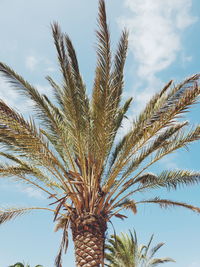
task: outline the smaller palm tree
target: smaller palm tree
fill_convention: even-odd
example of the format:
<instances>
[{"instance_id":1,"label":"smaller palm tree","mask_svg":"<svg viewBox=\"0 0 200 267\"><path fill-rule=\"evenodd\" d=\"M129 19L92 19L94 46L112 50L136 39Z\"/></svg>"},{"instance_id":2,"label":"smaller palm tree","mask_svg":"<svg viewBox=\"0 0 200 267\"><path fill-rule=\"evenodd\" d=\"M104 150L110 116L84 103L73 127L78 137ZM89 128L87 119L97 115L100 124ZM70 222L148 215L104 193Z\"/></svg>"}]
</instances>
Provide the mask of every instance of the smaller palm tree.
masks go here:
<instances>
[{"instance_id":1,"label":"smaller palm tree","mask_svg":"<svg viewBox=\"0 0 200 267\"><path fill-rule=\"evenodd\" d=\"M8 266L11 267L30 267L30 265L28 264L26 265L20 262L15 263L14 265ZM37 265L34 267L44 267L41 265Z\"/></svg>"},{"instance_id":2,"label":"smaller palm tree","mask_svg":"<svg viewBox=\"0 0 200 267\"><path fill-rule=\"evenodd\" d=\"M165 243L160 243L155 246L151 248L153 238L153 234L151 237L147 245L138 245L137 236L135 230L133 235L130 230L128 234L121 233L120 235L112 235L108 241L105 247L108 252L105 253L105 257L107 261L106 266L111 267L154 267L162 263L175 262L173 259L168 257L164 258L154 258L156 253Z\"/></svg>"}]
</instances>

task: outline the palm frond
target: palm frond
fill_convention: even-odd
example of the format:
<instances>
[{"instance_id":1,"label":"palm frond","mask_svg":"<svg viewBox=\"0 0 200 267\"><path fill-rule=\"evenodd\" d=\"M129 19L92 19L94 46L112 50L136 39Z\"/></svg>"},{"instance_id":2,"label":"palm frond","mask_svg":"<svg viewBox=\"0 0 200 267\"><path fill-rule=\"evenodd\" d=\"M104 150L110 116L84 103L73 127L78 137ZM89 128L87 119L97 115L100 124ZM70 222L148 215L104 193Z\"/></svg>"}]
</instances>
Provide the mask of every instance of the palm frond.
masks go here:
<instances>
[{"instance_id":1,"label":"palm frond","mask_svg":"<svg viewBox=\"0 0 200 267\"><path fill-rule=\"evenodd\" d=\"M119 173L130 161L132 156L140 149L154 136L162 129L168 126L179 116L183 113L187 111L190 106L195 103L200 93L200 88L197 83L199 79L200 75L199 74L191 77L187 79L182 83L178 85L168 93L158 110L155 107L155 112L150 118L146 119L141 123L137 124L137 126L133 126L133 128L123 139L117 151L117 160L115 160L115 164L113 166L113 172L111 176L113 180Z\"/></svg>"},{"instance_id":2,"label":"palm frond","mask_svg":"<svg viewBox=\"0 0 200 267\"><path fill-rule=\"evenodd\" d=\"M165 243L158 243L157 245L150 250L150 258L152 258L155 254Z\"/></svg>"},{"instance_id":3,"label":"palm frond","mask_svg":"<svg viewBox=\"0 0 200 267\"><path fill-rule=\"evenodd\" d=\"M124 84L123 77L124 67L126 59L128 44L128 33L125 29L122 33L118 46L118 48L115 57L114 64L113 79L113 99L116 101L113 101L113 104L117 106L115 107L118 107Z\"/></svg>"},{"instance_id":4,"label":"palm frond","mask_svg":"<svg viewBox=\"0 0 200 267\"><path fill-rule=\"evenodd\" d=\"M98 43L97 48L97 63L96 72L93 90L92 101L91 105L92 117L92 143L91 150L95 157L99 159L99 168L102 169L105 157L107 156L108 148L112 139L113 129L112 127L113 125L111 118L113 118L112 112L113 112L112 102L110 98L111 94L111 63L110 40L110 36L106 18L105 3L101 0L99 3L98 29L97 34Z\"/></svg>"},{"instance_id":5,"label":"palm frond","mask_svg":"<svg viewBox=\"0 0 200 267\"><path fill-rule=\"evenodd\" d=\"M151 173L147 173L143 175L142 175L136 179L133 178L131 182L119 191L117 195L112 199L111 200L111 205L110 205L108 210L112 210L112 209L117 207L121 202L126 201L127 197L131 196L136 193L142 192L147 190L161 188L163 187L168 189L172 189L176 190L178 187L183 186L187 186L197 184L200 182L200 177L199 173L191 171L180 170L177 170L173 171L163 171L160 175L156 175ZM137 188L130 190L124 195L122 194L125 192L133 186L135 184L139 184ZM136 201L135 204L137 204ZM121 198L119 197L122 196Z\"/></svg>"},{"instance_id":6,"label":"palm frond","mask_svg":"<svg viewBox=\"0 0 200 267\"><path fill-rule=\"evenodd\" d=\"M148 267L155 266L159 263L172 262L176 262L172 259L167 257L165 258L152 258L152 254L150 253L149 255L149 250L150 250L153 238L153 234L151 237L147 245L142 245L138 246L137 237L135 230L134 233L134 237L131 231L129 231L129 234L121 233L120 235L116 235L116 236L111 235L111 238L109 238L106 244L106 252L105 256L108 263L106 266L113 267L120 267L143 266ZM155 254L156 253L162 243L161 243L151 249L151 251L155 250Z\"/></svg>"},{"instance_id":7,"label":"palm frond","mask_svg":"<svg viewBox=\"0 0 200 267\"><path fill-rule=\"evenodd\" d=\"M0 123L5 126L0 128L0 142L8 148L9 150L19 154L20 156L25 157L34 161L41 166L50 167L54 168L56 166L59 168L63 169L63 167L59 160L53 153L50 149L48 144L41 133L36 127L33 120L29 121L25 120L22 115L21 115L9 107L2 101L0 101Z\"/></svg>"},{"instance_id":8,"label":"palm frond","mask_svg":"<svg viewBox=\"0 0 200 267\"><path fill-rule=\"evenodd\" d=\"M183 147L186 147L190 143L200 139L200 127L198 126L190 131L186 132L182 130L183 123L177 128L178 132L170 138L161 143L161 147L156 147L158 148L154 156L139 172L139 173L135 175L127 181L125 181L126 177L133 171L137 168L134 167L135 162L133 161L125 173L122 177L121 181L117 183L109 197L111 197L118 188L123 184L122 188L118 194L118 196L124 192L139 181L145 179L146 179L150 182L153 178L154 182L150 185L155 188L159 186L166 186L166 183L163 184L163 180L157 180L157 176L148 173L143 175L139 177L145 170L165 156ZM176 180L175 184L178 185L183 185L183 183L188 184L193 181L193 183L198 183L198 178L199 174L197 173L193 176L194 173L188 171L188 176L183 177L182 173L178 171L177 173L180 179L184 179L181 184L179 180L174 177ZM146 148L148 150L143 150L145 154L140 154L137 159L138 161L142 159L149 150L151 150L154 145ZM171 183L170 188L173 188L172 182L169 178L168 182ZM156 138L155 143L159 144L159 135L157 140ZM170 128L166 130L166 132L170 132ZM175 170L174 175L177 175ZM138 191L142 190L140 187ZM159 185L159 181L162 183ZM183 169L183 173L185 172ZM165 131L164 133L165 136Z\"/></svg>"},{"instance_id":9,"label":"palm frond","mask_svg":"<svg viewBox=\"0 0 200 267\"><path fill-rule=\"evenodd\" d=\"M185 186L197 184L200 182L200 173L195 172L186 170L177 170L173 171L163 171L160 175L156 176L157 175L152 175L146 174L138 178L135 182L139 182L144 186L149 185L149 186L153 185L157 185L159 187L165 187L169 189L177 189L177 186Z\"/></svg>"},{"instance_id":10,"label":"palm frond","mask_svg":"<svg viewBox=\"0 0 200 267\"><path fill-rule=\"evenodd\" d=\"M47 208L36 207L32 207L30 208L0 208L0 224L4 223L5 222L9 221L17 217L25 214L31 211L36 210L45 210L53 212L55 211Z\"/></svg>"},{"instance_id":11,"label":"palm frond","mask_svg":"<svg viewBox=\"0 0 200 267\"><path fill-rule=\"evenodd\" d=\"M125 199L116 206L115 205L116 209L118 207L125 209L130 210L135 214L137 213L137 208L134 200L126 199Z\"/></svg>"},{"instance_id":12,"label":"palm frond","mask_svg":"<svg viewBox=\"0 0 200 267\"><path fill-rule=\"evenodd\" d=\"M89 136L88 133L90 126L89 122L90 118L89 111L89 103L87 95L86 96L85 86L82 81L79 71L78 64L76 57L75 51L71 42L68 36L64 35L61 31L58 25L55 22L52 26L52 30L55 44L58 54L58 60L60 64L63 76L63 80L62 93L60 90L56 90L56 94L59 96L58 99L64 114L66 123L66 126L68 130L68 136L70 140L69 142L73 145L71 151L75 152L72 158L79 157L81 160L80 164L83 170L84 168L84 163L82 160L84 157L85 150L84 149L88 147L88 140ZM72 165L75 166L74 162L71 161Z\"/></svg>"},{"instance_id":13,"label":"palm frond","mask_svg":"<svg viewBox=\"0 0 200 267\"><path fill-rule=\"evenodd\" d=\"M200 213L200 208L183 202L174 201L166 199L160 199L159 197L155 197L155 198L150 199L136 202L136 204L143 204L148 203L157 204L162 208L178 207L183 207L197 213Z\"/></svg>"},{"instance_id":14,"label":"palm frond","mask_svg":"<svg viewBox=\"0 0 200 267\"><path fill-rule=\"evenodd\" d=\"M160 149L165 148L168 143L168 140L174 136L178 137L177 136L177 133L181 131L181 129L188 124L187 120L186 122L178 123L169 127L159 134L158 135L154 140L149 142L149 144L148 144L139 151L137 156L133 157L133 159L131 163L129 165L126 171L124 172L123 177L128 177L132 172L136 170L141 163L149 156L157 150ZM129 182L125 183L128 184L128 183Z\"/></svg>"},{"instance_id":15,"label":"palm frond","mask_svg":"<svg viewBox=\"0 0 200 267\"><path fill-rule=\"evenodd\" d=\"M8 81L15 89L20 91L23 95L27 97L33 101L35 105L35 110L37 114L39 119L42 120L43 124L53 130L55 122L53 117L49 109L47 104L45 103L44 98L38 91L35 87L31 85L12 69L4 63L0 62L0 71Z\"/></svg>"},{"instance_id":16,"label":"palm frond","mask_svg":"<svg viewBox=\"0 0 200 267\"><path fill-rule=\"evenodd\" d=\"M132 98L125 102L124 106L120 108L120 103L123 86L123 73L127 50L128 40L128 35L126 31L123 32L118 45L113 64L114 64L113 70L111 70L110 38L106 18L104 1L100 1L99 10L99 21L98 19L99 29L97 32L98 44L97 53L98 59L92 99L92 113L93 122L92 133L94 146L92 150L96 157L100 159L100 169L107 164L108 157L112 147L115 137L125 115L130 105Z\"/></svg>"},{"instance_id":17,"label":"palm frond","mask_svg":"<svg viewBox=\"0 0 200 267\"><path fill-rule=\"evenodd\" d=\"M56 189L61 190L62 190L62 185L51 178L51 176L44 173L44 169L43 171L36 167L25 162L20 161L20 165L0 164L0 177L4 177L6 178L11 177L18 181L18 180L27 184L29 184L37 187L43 190L44 191L49 193L45 188L44 190L43 186L48 186L46 187L50 188L55 191ZM42 183L42 186L39 184Z\"/></svg>"},{"instance_id":18,"label":"palm frond","mask_svg":"<svg viewBox=\"0 0 200 267\"><path fill-rule=\"evenodd\" d=\"M165 85L165 86L161 91L160 93L156 93L149 102L146 106L144 110L139 116L139 117L134 123L134 131L135 133L140 130L141 130L141 126L146 120L152 116L153 112L155 112L163 103L163 101L160 101L160 99L166 91L167 90L168 90L172 83L172 81L169 82L169 83ZM126 134L123 138L116 146L113 159L115 160L111 161L111 168L114 162L122 151L123 146L124 148L125 143L131 135L131 130L130 132ZM156 110L155 108L156 105Z\"/></svg>"},{"instance_id":19,"label":"palm frond","mask_svg":"<svg viewBox=\"0 0 200 267\"><path fill-rule=\"evenodd\" d=\"M168 257L166 258L161 258L157 259L157 258L154 259L149 262L149 265L153 267L163 263L172 262L177 262L173 259Z\"/></svg>"},{"instance_id":20,"label":"palm frond","mask_svg":"<svg viewBox=\"0 0 200 267\"><path fill-rule=\"evenodd\" d=\"M66 254L66 252L68 245L68 231L69 221L67 220L65 220L63 228L63 231L62 238L58 254L55 260L55 266L58 267L62 267L62 256L63 250L64 250Z\"/></svg>"},{"instance_id":21,"label":"palm frond","mask_svg":"<svg viewBox=\"0 0 200 267\"><path fill-rule=\"evenodd\" d=\"M43 154L44 157L46 152L50 155L49 149L48 148L48 144L43 140L41 135L38 133L35 125L33 121L28 122L18 113L9 107L2 101L0 101L0 116L1 114L0 122L5 126L2 128L0 128L1 134L1 141L8 145L13 146L14 150L18 150L25 151L33 155L37 153L39 157L39 153Z\"/></svg>"},{"instance_id":22,"label":"palm frond","mask_svg":"<svg viewBox=\"0 0 200 267\"><path fill-rule=\"evenodd\" d=\"M122 123L123 118L124 120L125 115L127 112L133 99L131 96L125 103L123 107L119 109L117 118L115 123L116 125L116 133L117 131L121 125ZM111 153L109 163L109 171L111 170L112 166L117 158L117 156L123 145L125 140L123 138L117 145L115 148L116 149L112 152Z\"/></svg>"},{"instance_id":23,"label":"palm frond","mask_svg":"<svg viewBox=\"0 0 200 267\"><path fill-rule=\"evenodd\" d=\"M200 127L199 125L195 127L195 128L188 131L180 131L167 141L166 142L160 149L158 149L155 155L151 161L148 165L149 166L156 162L165 156L181 148L187 148L187 145L200 139Z\"/></svg>"}]
</instances>

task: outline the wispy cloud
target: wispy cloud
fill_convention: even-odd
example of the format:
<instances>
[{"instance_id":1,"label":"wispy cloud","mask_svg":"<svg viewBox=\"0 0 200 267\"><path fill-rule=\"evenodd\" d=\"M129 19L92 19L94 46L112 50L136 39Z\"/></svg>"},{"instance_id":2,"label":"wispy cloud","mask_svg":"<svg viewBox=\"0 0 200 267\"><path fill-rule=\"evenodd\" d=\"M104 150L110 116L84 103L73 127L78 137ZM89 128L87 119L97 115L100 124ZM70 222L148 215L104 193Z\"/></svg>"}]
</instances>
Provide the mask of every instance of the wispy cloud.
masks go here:
<instances>
[{"instance_id":1,"label":"wispy cloud","mask_svg":"<svg viewBox=\"0 0 200 267\"><path fill-rule=\"evenodd\" d=\"M53 63L47 58L41 56L29 55L25 57L25 66L29 71L33 71L37 70L38 67L41 71L41 69L48 72L55 72L56 69Z\"/></svg>"},{"instance_id":2,"label":"wispy cloud","mask_svg":"<svg viewBox=\"0 0 200 267\"><path fill-rule=\"evenodd\" d=\"M30 187L26 187L22 185L18 184L19 185L16 185L18 191L19 191L25 194L29 197L31 198L35 198L41 200L41 199L45 199L45 197L43 193L37 189Z\"/></svg>"},{"instance_id":3,"label":"wispy cloud","mask_svg":"<svg viewBox=\"0 0 200 267\"><path fill-rule=\"evenodd\" d=\"M170 154L163 158L159 161L159 165L163 167L161 168L169 169L173 169L173 170L177 169L181 169L178 163L177 162L177 154Z\"/></svg>"},{"instance_id":4,"label":"wispy cloud","mask_svg":"<svg viewBox=\"0 0 200 267\"><path fill-rule=\"evenodd\" d=\"M27 56L25 60L25 64L28 70L29 69L30 71L34 71L39 62L39 60L34 56Z\"/></svg>"},{"instance_id":5,"label":"wispy cloud","mask_svg":"<svg viewBox=\"0 0 200 267\"><path fill-rule=\"evenodd\" d=\"M158 78L158 73L166 69L174 62L177 57L177 55L182 49L181 37L184 30L196 21L195 17L191 15L192 0L170 0L166 1L160 0L125 0L125 4L131 13L127 18L123 17L119 19L119 26L128 28L130 34L129 37L129 46L130 50L133 55L136 62L136 73L142 84L138 84L134 91L137 91L139 87L147 85L141 96L135 99L139 104L140 108L142 108L144 104L155 91L158 88L164 83ZM184 55L184 61L191 60L190 55Z\"/></svg>"},{"instance_id":6,"label":"wispy cloud","mask_svg":"<svg viewBox=\"0 0 200 267\"><path fill-rule=\"evenodd\" d=\"M195 261L193 262L189 265L187 266L190 267L199 267L200 266L200 262Z\"/></svg>"},{"instance_id":7,"label":"wispy cloud","mask_svg":"<svg viewBox=\"0 0 200 267\"><path fill-rule=\"evenodd\" d=\"M33 198L38 200L42 200L46 199L46 198L42 191L36 188L26 185L22 183L18 183L20 182L18 180L15 184L14 182L6 179L1 184L1 190L5 192L4 193L6 192L7 195L11 194L12 195L16 193L19 193L28 196L29 198ZM23 204L21 201L21 199L19 199L19 203L17 204Z\"/></svg>"}]
</instances>

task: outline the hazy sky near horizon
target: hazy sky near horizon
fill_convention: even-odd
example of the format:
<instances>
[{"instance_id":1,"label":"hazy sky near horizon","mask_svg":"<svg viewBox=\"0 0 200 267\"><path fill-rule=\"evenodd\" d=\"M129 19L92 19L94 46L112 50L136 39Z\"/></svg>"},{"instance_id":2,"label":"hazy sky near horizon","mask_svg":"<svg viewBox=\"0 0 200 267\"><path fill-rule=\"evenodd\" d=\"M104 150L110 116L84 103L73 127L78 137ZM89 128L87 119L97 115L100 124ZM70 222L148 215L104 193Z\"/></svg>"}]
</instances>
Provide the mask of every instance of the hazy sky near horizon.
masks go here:
<instances>
[{"instance_id":1,"label":"hazy sky near horizon","mask_svg":"<svg viewBox=\"0 0 200 267\"><path fill-rule=\"evenodd\" d=\"M129 120L123 125L127 128L132 117L138 114L150 97L172 78L176 83L191 75L200 71L200 17L200 2L196 0L106 0L109 25L111 30L112 48L115 49L122 29L126 27L129 32L129 50L125 72L125 87L124 98L134 96L134 102L129 113ZM92 89L96 56L95 51L95 38L96 20L98 0L61 0L57 1L49 0L36 0L32 1L20 0L11 1L7 0L0 0L0 61L5 62L41 91L51 96L51 89L44 77L49 75L59 80L59 75L55 51L51 35L50 23L57 21L61 26L64 32L68 33L72 40L76 49L80 63L80 68L87 85L89 95ZM126 221L113 220L117 232L135 228L138 234L139 242L144 243L148 241L151 234L155 233L155 243L162 242L166 243L158 255L163 257L168 256L173 258L178 262L165 265L169 267L200 267L200 216L187 210L177 208L168 210L161 210L153 205L140 208L137 215L131 215ZM53 233L54 224L52 215L47 213L34 212L0 226L0 267L6 267L18 261L24 261L33 266L40 263L46 267L53 267L53 262L59 247L60 233ZM10 179L0 181L0 206L44 206L48 204L43 193L24 185L11 182ZM154 168L155 172L164 169L182 168L187 169L200 170L200 142L191 145L189 152L182 150L164 159ZM22 97L0 77L0 98L28 117L32 106L31 102ZM200 185L177 190L178 191L170 193L163 191L156 192L163 197L190 203L200 207ZM197 104L186 117L194 124L200 124L200 104ZM75 267L71 241L68 253L64 257L63 266ZM109 224L109 232L112 233L112 228ZM140 199L146 196L142 195Z\"/></svg>"}]
</instances>

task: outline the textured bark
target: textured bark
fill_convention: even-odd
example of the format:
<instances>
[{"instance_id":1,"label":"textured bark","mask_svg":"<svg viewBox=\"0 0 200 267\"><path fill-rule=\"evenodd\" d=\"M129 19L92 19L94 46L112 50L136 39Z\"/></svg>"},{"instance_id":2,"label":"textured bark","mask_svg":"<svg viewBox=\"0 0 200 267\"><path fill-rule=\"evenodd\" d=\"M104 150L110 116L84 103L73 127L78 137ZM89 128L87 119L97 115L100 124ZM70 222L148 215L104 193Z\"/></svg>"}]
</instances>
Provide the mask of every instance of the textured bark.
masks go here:
<instances>
[{"instance_id":1,"label":"textured bark","mask_svg":"<svg viewBox=\"0 0 200 267\"><path fill-rule=\"evenodd\" d=\"M72 221L71 224L72 231L75 248L76 266L79 267L98 267L102 266L104 259L104 246L105 240L106 222L102 217L98 217L93 215L86 214L80 218L76 218L76 220Z\"/></svg>"}]
</instances>

